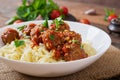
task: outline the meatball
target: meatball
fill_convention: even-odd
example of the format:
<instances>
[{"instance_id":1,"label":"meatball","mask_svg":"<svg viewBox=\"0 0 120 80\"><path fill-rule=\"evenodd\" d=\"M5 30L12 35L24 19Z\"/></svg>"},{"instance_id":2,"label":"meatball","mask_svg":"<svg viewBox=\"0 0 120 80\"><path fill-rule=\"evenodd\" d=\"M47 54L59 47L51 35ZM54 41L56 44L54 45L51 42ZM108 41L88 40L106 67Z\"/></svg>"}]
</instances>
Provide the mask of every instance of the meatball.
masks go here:
<instances>
[{"instance_id":1,"label":"meatball","mask_svg":"<svg viewBox=\"0 0 120 80\"><path fill-rule=\"evenodd\" d=\"M62 32L60 32L52 30L48 30L44 31L44 34L42 36L42 38L43 42L48 50L50 50L57 47L58 45L62 44L63 39L63 35Z\"/></svg>"},{"instance_id":2,"label":"meatball","mask_svg":"<svg viewBox=\"0 0 120 80\"><path fill-rule=\"evenodd\" d=\"M40 25L38 25L41 33L47 30L48 28L43 26L42 24Z\"/></svg>"},{"instance_id":3,"label":"meatball","mask_svg":"<svg viewBox=\"0 0 120 80\"><path fill-rule=\"evenodd\" d=\"M2 41L5 43L3 44L10 43L16 39L19 39L19 33L15 30L11 28L7 28L5 32L1 35Z\"/></svg>"},{"instance_id":4,"label":"meatball","mask_svg":"<svg viewBox=\"0 0 120 80\"><path fill-rule=\"evenodd\" d=\"M54 54L53 58L56 60L60 60L61 56L61 51L57 49L52 49L52 51Z\"/></svg>"},{"instance_id":5,"label":"meatball","mask_svg":"<svg viewBox=\"0 0 120 80\"><path fill-rule=\"evenodd\" d=\"M26 34L28 36L30 36L30 33L32 29L37 25L33 23L32 23L30 24L25 28L24 28L22 32Z\"/></svg>"},{"instance_id":6,"label":"meatball","mask_svg":"<svg viewBox=\"0 0 120 80\"><path fill-rule=\"evenodd\" d=\"M63 51L65 52L64 56L64 60L69 61L76 60L88 57L88 56L83 49L81 49L79 45L75 44L65 44L63 48L64 48ZM65 50L65 48L66 48L66 49Z\"/></svg>"},{"instance_id":7,"label":"meatball","mask_svg":"<svg viewBox=\"0 0 120 80\"><path fill-rule=\"evenodd\" d=\"M39 45L39 41L40 43L39 39L40 31L38 26L34 27L33 30L32 28L30 33L31 39L31 40L33 43L33 45Z\"/></svg>"},{"instance_id":8,"label":"meatball","mask_svg":"<svg viewBox=\"0 0 120 80\"><path fill-rule=\"evenodd\" d=\"M43 42L42 39L42 34L46 29L47 31L47 28L41 25L39 25L35 26L33 29L32 28L30 33L31 39L31 40L33 43L33 45L40 45L38 44Z\"/></svg>"},{"instance_id":9,"label":"meatball","mask_svg":"<svg viewBox=\"0 0 120 80\"><path fill-rule=\"evenodd\" d=\"M68 24L64 22L64 23L59 25L57 29L56 25L55 27L55 23L52 23L49 28L53 30L63 31L66 30L70 30L69 25Z\"/></svg>"},{"instance_id":10,"label":"meatball","mask_svg":"<svg viewBox=\"0 0 120 80\"><path fill-rule=\"evenodd\" d=\"M73 31L65 30L63 31L64 39L65 43L75 43L79 45L81 45L81 41L82 41L81 35Z\"/></svg>"}]
</instances>

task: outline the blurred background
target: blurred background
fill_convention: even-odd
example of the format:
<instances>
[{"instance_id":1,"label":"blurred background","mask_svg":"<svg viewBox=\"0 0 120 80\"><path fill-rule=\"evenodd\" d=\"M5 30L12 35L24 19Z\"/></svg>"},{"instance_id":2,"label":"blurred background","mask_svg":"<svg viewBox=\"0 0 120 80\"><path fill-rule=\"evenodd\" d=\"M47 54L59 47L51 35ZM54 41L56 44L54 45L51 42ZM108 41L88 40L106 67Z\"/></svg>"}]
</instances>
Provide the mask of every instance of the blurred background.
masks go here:
<instances>
[{"instance_id":1,"label":"blurred background","mask_svg":"<svg viewBox=\"0 0 120 80\"><path fill-rule=\"evenodd\" d=\"M115 8L120 8L120 5L119 0L68 0L71 1L76 1L85 3L89 3L101 5Z\"/></svg>"}]
</instances>

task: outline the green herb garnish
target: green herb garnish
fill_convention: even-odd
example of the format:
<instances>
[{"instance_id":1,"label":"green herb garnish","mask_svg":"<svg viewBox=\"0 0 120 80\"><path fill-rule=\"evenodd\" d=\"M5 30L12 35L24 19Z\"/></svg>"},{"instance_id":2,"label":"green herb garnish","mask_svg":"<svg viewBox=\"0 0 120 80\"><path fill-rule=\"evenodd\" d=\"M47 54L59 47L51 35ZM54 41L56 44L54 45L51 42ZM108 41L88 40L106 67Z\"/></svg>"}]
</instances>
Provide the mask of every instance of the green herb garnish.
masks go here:
<instances>
[{"instance_id":1,"label":"green herb garnish","mask_svg":"<svg viewBox=\"0 0 120 80\"><path fill-rule=\"evenodd\" d=\"M49 36L50 40L54 40L55 36L53 35L51 35Z\"/></svg>"},{"instance_id":2,"label":"green herb garnish","mask_svg":"<svg viewBox=\"0 0 120 80\"><path fill-rule=\"evenodd\" d=\"M54 23L55 21L56 30L60 29L59 28L59 22L56 18L55 20Z\"/></svg>"},{"instance_id":3,"label":"green herb garnish","mask_svg":"<svg viewBox=\"0 0 120 80\"><path fill-rule=\"evenodd\" d=\"M26 4L27 0L22 0L22 5L26 6Z\"/></svg>"},{"instance_id":4,"label":"green herb garnish","mask_svg":"<svg viewBox=\"0 0 120 80\"><path fill-rule=\"evenodd\" d=\"M17 15L23 20L27 21L36 19L38 15L41 15L44 20L46 17L46 16L50 16L48 15L50 14L52 10L56 9L59 10L59 6L55 3L54 4L53 0L33 0L29 3L28 4L27 0L22 0L23 4L22 5L18 7L17 11Z\"/></svg>"},{"instance_id":5,"label":"green herb garnish","mask_svg":"<svg viewBox=\"0 0 120 80\"><path fill-rule=\"evenodd\" d=\"M39 31L42 32L44 32L44 30Z\"/></svg>"},{"instance_id":6,"label":"green herb garnish","mask_svg":"<svg viewBox=\"0 0 120 80\"><path fill-rule=\"evenodd\" d=\"M74 40L73 38L72 43L78 43L78 40Z\"/></svg>"},{"instance_id":7,"label":"green herb garnish","mask_svg":"<svg viewBox=\"0 0 120 80\"><path fill-rule=\"evenodd\" d=\"M30 1L26 0L22 0L22 4L18 7L16 13L17 15L9 20L9 21L6 22L6 24L11 24L15 21L19 19L24 21L28 21L35 20L39 15L42 16L43 19L45 19L45 18L50 16L50 13L54 10L60 10L58 5L52 0L32 0Z\"/></svg>"},{"instance_id":8,"label":"green herb garnish","mask_svg":"<svg viewBox=\"0 0 120 80\"><path fill-rule=\"evenodd\" d=\"M48 19L47 17L43 23L43 26L47 28L48 28L49 24L48 26Z\"/></svg>"},{"instance_id":9,"label":"green herb garnish","mask_svg":"<svg viewBox=\"0 0 120 80\"><path fill-rule=\"evenodd\" d=\"M24 45L26 43L22 40L15 40L14 43L15 47L18 47Z\"/></svg>"},{"instance_id":10,"label":"green herb garnish","mask_svg":"<svg viewBox=\"0 0 120 80\"><path fill-rule=\"evenodd\" d=\"M17 28L19 31L23 30L26 26L26 25L22 26L21 26Z\"/></svg>"},{"instance_id":11,"label":"green herb garnish","mask_svg":"<svg viewBox=\"0 0 120 80\"><path fill-rule=\"evenodd\" d=\"M104 11L105 11L105 15L104 20L107 21L109 16L113 14L115 14L115 9L111 9L105 8Z\"/></svg>"},{"instance_id":12,"label":"green herb garnish","mask_svg":"<svg viewBox=\"0 0 120 80\"><path fill-rule=\"evenodd\" d=\"M59 29L59 25L62 24L64 24L62 17L61 16L57 18L52 22L55 23L56 29L57 31Z\"/></svg>"},{"instance_id":13,"label":"green herb garnish","mask_svg":"<svg viewBox=\"0 0 120 80\"><path fill-rule=\"evenodd\" d=\"M84 45L80 45L80 48L83 49L84 47Z\"/></svg>"},{"instance_id":14,"label":"green herb garnish","mask_svg":"<svg viewBox=\"0 0 120 80\"><path fill-rule=\"evenodd\" d=\"M17 17L19 16L15 16L13 17L6 22L5 24L7 24L7 25L11 24L15 21L21 18Z\"/></svg>"}]
</instances>

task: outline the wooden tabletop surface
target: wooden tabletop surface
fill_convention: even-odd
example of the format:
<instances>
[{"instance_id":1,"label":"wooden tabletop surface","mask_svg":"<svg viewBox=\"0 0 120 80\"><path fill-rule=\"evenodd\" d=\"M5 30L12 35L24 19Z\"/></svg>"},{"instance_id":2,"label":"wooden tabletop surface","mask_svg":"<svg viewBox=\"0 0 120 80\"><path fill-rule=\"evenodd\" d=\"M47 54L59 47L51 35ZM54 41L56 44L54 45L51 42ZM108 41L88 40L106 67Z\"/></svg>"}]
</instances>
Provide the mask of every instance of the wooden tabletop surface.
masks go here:
<instances>
[{"instance_id":1,"label":"wooden tabletop surface","mask_svg":"<svg viewBox=\"0 0 120 80\"><path fill-rule=\"evenodd\" d=\"M81 3L77 1L73 0L55 0L56 3L60 6L67 6L69 10L69 13L73 15L76 19L86 18L89 19L92 24L90 25L93 25L107 32L108 33L107 27L109 24L108 22L104 21L104 14L105 16L104 10L105 6L100 5L90 4ZM16 8L21 4L21 0L0 0L0 27L1 27L5 26L5 22L9 19L16 14ZM113 33L114 34L109 34L112 40L112 44L117 47L120 48L120 35ZM89 9L96 9L98 15L92 16L83 14L85 13L83 12ZM116 13L118 14L120 13L120 9L116 9ZM116 78L114 79L116 80Z\"/></svg>"}]
</instances>

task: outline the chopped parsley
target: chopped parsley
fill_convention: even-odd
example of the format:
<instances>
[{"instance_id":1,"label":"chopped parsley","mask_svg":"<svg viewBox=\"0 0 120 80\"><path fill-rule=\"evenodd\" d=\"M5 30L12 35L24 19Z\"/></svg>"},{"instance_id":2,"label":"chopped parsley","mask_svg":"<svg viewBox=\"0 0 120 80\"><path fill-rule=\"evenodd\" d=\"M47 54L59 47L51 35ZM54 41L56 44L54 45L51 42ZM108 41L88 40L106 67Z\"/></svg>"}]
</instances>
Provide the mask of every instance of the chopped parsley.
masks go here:
<instances>
[{"instance_id":1,"label":"chopped parsley","mask_svg":"<svg viewBox=\"0 0 120 80\"><path fill-rule=\"evenodd\" d=\"M58 30L59 26L59 22L56 18L55 21L56 30Z\"/></svg>"},{"instance_id":2,"label":"chopped parsley","mask_svg":"<svg viewBox=\"0 0 120 80\"><path fill-rule=\"evenodd\" d=\"M73 38L72 43L78 43L78 40L74 40Z\"/></svg>"},{"instance_id":3,"label":"chopped parsley","mask_svg":"<svg viewBox=\"0 0 120 80\"><path fill-rule=\"evenodd\" d=\"M55 23L56 29L57 31L59 28L60 23L61 24L65 24L64 23L61 16L57 18L53 21Z\"/></svg>"},{"instance_id":4,"label":"chopped parsley","mask_svg":"<svg viewBox=\"0 0 120 80\"><path fill-rule=\"evenodd\" d=\"M14 43L15 47L18 47L24 45L26 43L22 40L15 40Z\"/></svg>"},{"instance_id":5,"label":"chopped parsley","mask_svg":"<svg viewBox=\"0 0 120 80\"><path fill-rule=\"evenodd\" d=\"M44 32L44 30L39 31L42 32Z\"/></svg>"},{"instance_id":6,"label":"chopped parsley","mask_svg":"<svg viewBox=\"0 0 120 80\"><path fill-rule=\"evenodd\" d=\"M49 36L50 40L54 40L55 36L53 35L51 35Z\"/></svg>"},{"instance_id":7,"label":"chopped parsley","mask_svg":"<svg viewBox=\"0 0 120 80\"><path fill-rule=\"evenodd\" d=\"M48 22L48 18L46 18L42 25L47 28L49 27Z\"/></svg>"},{"instance_id":8,"label":"chopped parsley","mask_svg":"<svg viewBox=\"0 0 120 80\"><path fill-rule=\"evenodd\" d=\"M84 46L82 45L80 45L80 47L82 50Z\"/></svg>"},{"instance_id":9,"label":"chopped parsley","mask_svg":"<svg viewBox=\"0 0 120 80\"><path fill-rule=\"evenodd\" d=\"M19 31L23 30L26 26L27 25L22 25L24 26L21 26L17 28Z\"/></svg>"}]
</instances>

